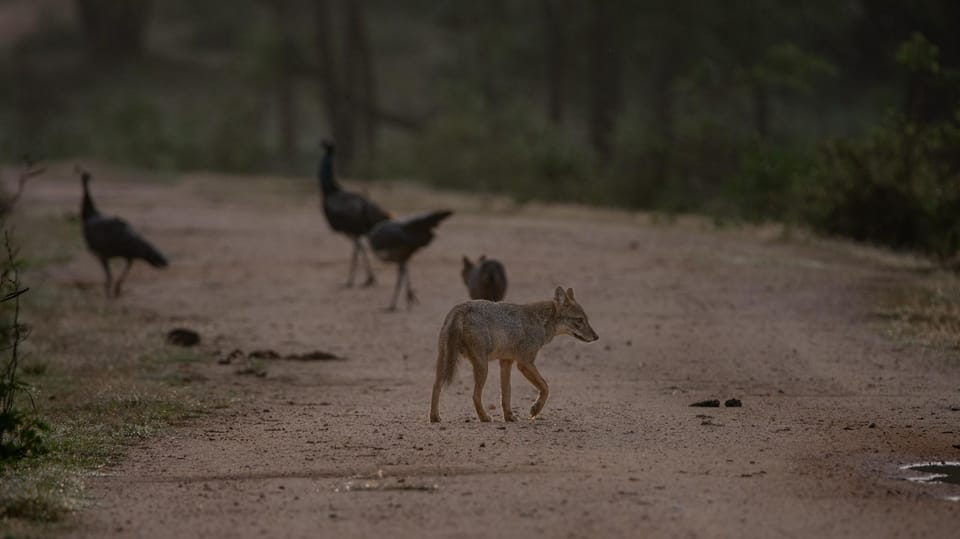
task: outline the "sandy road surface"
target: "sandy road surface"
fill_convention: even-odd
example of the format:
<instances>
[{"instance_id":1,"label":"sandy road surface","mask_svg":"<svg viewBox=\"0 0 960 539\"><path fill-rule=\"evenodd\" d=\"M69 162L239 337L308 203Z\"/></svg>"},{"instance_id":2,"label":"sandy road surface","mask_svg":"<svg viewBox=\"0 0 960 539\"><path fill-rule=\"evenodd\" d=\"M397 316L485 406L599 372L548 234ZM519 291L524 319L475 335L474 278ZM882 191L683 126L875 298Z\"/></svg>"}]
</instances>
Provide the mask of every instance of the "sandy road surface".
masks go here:
<instances>
[{"instance_id":1,"label":"sandy road surface","mask_svg":"<svg viewBox=\"0 0 960 539\"><path fill-rule=\"evenodd\" d=\"M247 396L229 410L136 446L107 476L92 479L93 505L78 516L77 537L420 537L791 536L953 536L960 527L960 505L939 498L959 489L908 484L896 467L904 462L960 456L951 446L960 442L960 368L956 353L915 347L886 337L872 314L879 294L916 278L910 271L843 248L775 242L744 232L718 232L649 225L613 218L568 219L463 211L441 226L436 242L414 259L412 279L422 301L410 312L384 313L394 279L392 269L377 265L379 284L371 289L341 290L350 251L346 240L329 232L319 213L312 183L267 194L269 181L193 177L163 186L102 180L95 184L101 208L127 216L169 253L173 266L162 275L135 267L122 302L134 324L188 325L203 332L207 352L269 348L285 354L323 349L349 358L339 362L264 361L266 378L236 375L237 365L196 365L211 391ZM447 310L466 296L458 275L461 255L484 253L503 260L510 276L509 301L545 300L557 284L574 287L602 339L589 345L561 336L544 349L537 364L553 390L541 418L513 424L476 422L467 392L473 377L462 365L456 383L443 394L441 425L426 422L437 332ZM77 207L76 184L54 179L32 187L30 204L39 211L60 213ZM62 286L101 278L94 260L80 255L47 277ZM451 201L412 192L374 190L377 199L399 210L428 209ZM524 415L534 397L534 390L514 372L514 409ZM693 400L742 398L743 408L690 408ZM499 407L496 377L491 375L484 400Z\"/></svg>"}]
</instances>

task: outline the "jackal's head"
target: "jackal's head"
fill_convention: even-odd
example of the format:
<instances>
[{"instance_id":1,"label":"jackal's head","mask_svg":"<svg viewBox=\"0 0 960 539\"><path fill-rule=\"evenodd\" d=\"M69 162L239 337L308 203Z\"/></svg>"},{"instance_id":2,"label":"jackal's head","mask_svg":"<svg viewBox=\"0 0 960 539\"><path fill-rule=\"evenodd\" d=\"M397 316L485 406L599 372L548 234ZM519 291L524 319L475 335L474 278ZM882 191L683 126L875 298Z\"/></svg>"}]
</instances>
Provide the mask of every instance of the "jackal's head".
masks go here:
<instances>
[{"instance_id":1,"label":"jackal's head","mask_svg":"<svg viewBox=\"0 0 960 539\"><path fill-rule=\"evenodd\" d=\"M569 287L566 291L561 287L557 287L554 300L557 322L557 333L570 335L584 342L591 342L600 338L590 325L586 314L581 306L576 302L573 289Z\"/></svg>"}]
</instances>

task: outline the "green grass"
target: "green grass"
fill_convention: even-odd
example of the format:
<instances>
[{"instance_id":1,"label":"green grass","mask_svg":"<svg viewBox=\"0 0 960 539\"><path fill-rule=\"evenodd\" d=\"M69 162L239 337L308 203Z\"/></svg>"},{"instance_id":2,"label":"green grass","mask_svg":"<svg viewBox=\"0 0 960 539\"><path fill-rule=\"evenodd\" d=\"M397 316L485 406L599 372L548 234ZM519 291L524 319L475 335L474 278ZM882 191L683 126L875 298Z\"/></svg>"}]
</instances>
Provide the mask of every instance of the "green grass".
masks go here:
<instances>
[{"instance_id":1,"label":"green grass","mask_svg":"<svg viewBox=\"0 0 960 539\"><path fill-rule=\"evenodd\" d=\"M159 356L151 356L138 360L144 368L121 371L119 376L113 377L108 387L102 387L94 394L77 390L75 377L59 370L28 375L27 379L40 395L50 395L38 408L51 427L47 435L48 453L40 458L16 464L0 472L0 532L14 520L28 521L42 527L59 521L84 505L84 479L116 461L130 444L153 436L167 428L206 414L211 407L219 405L217 401L199 396L199 392L188 386L179 387L167 383L167 374L157 370L158 358L171 355L163 350Z\"/></svg>"},{"instance_id":2,"label":"green grass","mask_svg":"<svg viewBox=\"0 0 960 539\"><path fill-rule=\"evenodd\" d=\"M888 321L890 334L894 337L922 345L960 349L960 279L954 274L943 271L927 276L921 284L900 290L885 298L877 312L878 316Z\"/></svg>"},{"instance_id":3,"label":"green grass","mask_svg":"<svg viewBox=\"0 0 960 539\"><path fill-rule=\"evenodd\" d=\"M68 466L59 466L51 463L37 462L32 465L22 466L10 473L3 474L0 490L0 522L16 519L39 523L56 523L71 511L81 507L83 500L83 489L82 474Z\"/></svg>"},{"instance_id":4,"label":"green grass","mask_svg":"<svg viewBox=\"0 0 960 539\"><path fill-rule=\"evenodd\" d=\"M121 308L105 309L100 306L99 288L83 289L62 283L55 285L46 278L46 268L53 268L84 252L76 224L60 216L17 215L16 237L26 261L21 279L32 289L24 297L23 321L32 327L21 364L21 379L32 387L29 394L20 395L19 408L33 411L51 427L46 434L47 454L0 468L0 537L45 537L71 528L71 515L91 501L85 490L86 479L116 462L130 445L229 405L228 396L212 394L197 371L208 358L198 352L167 346L157 336L156 321L148 314Z\"/></svg>"}]
</instances>

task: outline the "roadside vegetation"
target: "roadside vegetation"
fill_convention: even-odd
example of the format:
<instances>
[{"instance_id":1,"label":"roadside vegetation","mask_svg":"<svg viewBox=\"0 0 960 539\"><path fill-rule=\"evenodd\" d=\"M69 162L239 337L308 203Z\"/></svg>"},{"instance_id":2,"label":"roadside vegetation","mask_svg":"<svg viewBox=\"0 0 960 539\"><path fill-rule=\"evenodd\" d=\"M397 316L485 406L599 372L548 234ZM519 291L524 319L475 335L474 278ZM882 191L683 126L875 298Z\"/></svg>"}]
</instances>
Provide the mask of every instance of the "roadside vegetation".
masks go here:
<instances>
[{"instance_id":1,"label":"roadside vegetation","mask_svg":"<svg viewBox=\"0 0 960 539\"><path fill-rule=\"evenodd\" d=\"M27 151L49 160L97 160L153 170L308 175L315 171L321 136L336 139L342 172L355 179L414 179L442 189L504 194L518 201L565 201L673 215L693 212L724 226L772 222L922 255L945 269L960 267L960 40L954 26L960 12L955 1L854 2L763 0L734 5L700 2L512 0L489 2L274 0L78 0L47 3L40 23L0 51L0 153L7 162ZM209 392L194 374L202 356L167 347L150 314L103 302L95 289L45 286L46 269L85 254L76 216L42 217L8 210L20 191L0 196L0 212L11 237L0 292L0 534L35 536L70 525L69 514L86 503L84 479L108 468L129 445L224 405L234 396ZM936 271L922 285L890 298L880 311L895 336L937 346L960 347L960 284L955 273ZM9 0L0 6L29 5L33 0Z\"/></svg>"},{"instance_id":2,"label":"roadside vegetation","mask_svg":"<svg viewBox=\"0 0 960 539\"><path fill-rule=\"evenodd\" d=\"M197 386L200 378L192 368L203 358L196 352L164 345L162 329L148 322L147 313L131 312L118 305L108 305L97 289L58 289L44 285L45 267L65 261L63 253L84 253L76 223L66 217L34 217L16 214L6 225L19 232L13 240L23 246L15 264L7 263L20 277L6 279L4 293L18 279L32 283L29 291L17 297L21 302L19 313L11 302L0 304L6 329L11 327L11 316L19 317L20 339L17 361L12 370L9 361L14 334L8 330L3 333L7 374L3 387L3 457L0 461L0 535L14 537L42 536L71 527L70 514L90 501L84 491L86 479L108 469L127 447L172 426L209 413L229 400L229 395L213 395ZM61 313L91 311L88 317L64 317Z\"/></svg>"},{"instance_id":3,"label":"roadside vegetation","mask_svg":"<svg viewBox=\"0 0 960 539\"><path fill-rule=\"evenodd\" d=\"M887 330L892 337L924 346L960 350L960 280L955 274L946 272L934 272L919 279L914 286L900 289L888 295L881 303L876 314L885 322Z\"/></svg>"},{"instance_id":4,"label":"roadside vegetation","mask_svg":"<svg viewBox=\"0 0 960 539\"><path fill-rule=\"evenodd\" d=\"M0 151L9 156L28 149L56 159L84 157L154 169L312 174L321 136L337 140L339 162L348 177L417 179L443 188L508 194L519 200L569 201L667 213L700 213L724 224L773 221L921 254L948 264L959 246L960 41L950 22L960 17L956 3L934 0L910 3L760 0L732 6L682 0L670 3L501 0L490 4L324 0L100 1L51 2L42 22L16 42L0 67Z\"/></svg>"}]
</instances>

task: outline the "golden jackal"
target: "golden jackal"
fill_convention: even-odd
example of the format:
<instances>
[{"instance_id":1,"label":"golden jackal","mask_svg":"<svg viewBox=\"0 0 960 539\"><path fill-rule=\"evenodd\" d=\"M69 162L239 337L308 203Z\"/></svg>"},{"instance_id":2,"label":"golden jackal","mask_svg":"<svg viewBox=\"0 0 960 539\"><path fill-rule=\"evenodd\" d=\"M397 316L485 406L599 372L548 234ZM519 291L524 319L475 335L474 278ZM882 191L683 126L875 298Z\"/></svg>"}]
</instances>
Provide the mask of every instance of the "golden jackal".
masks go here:
<instances>
[{"instance_id":1,"label":"golden jackal","mask_svg":"<svg viewBox=\"0 0 960 539\"><path fill-rule=\"evenodd\" d=\"M559 334L567 334L585 342L595 341L599 337L589 324L586 313L575 300L573 290L557 287L553 300L522 305L476 300L456 305L446 317L439 338L439 350L431 403L430 421L440 422L438 407L441 388L452 381L459 356L464 354L472 364L475 384L473 400L479 420L486 422L490 420L482 404L482 391L487 375L489 361L500 360L501 401L505 421L516 421L510 406L510 376L512 363L516 362L518 370L538 389L539 395L530 411L532 420L543 410L550 389L534 365L539 349Z\"/></svg>"}]
</instances>

